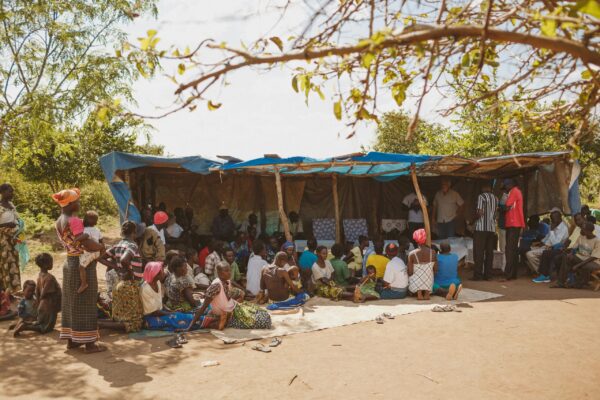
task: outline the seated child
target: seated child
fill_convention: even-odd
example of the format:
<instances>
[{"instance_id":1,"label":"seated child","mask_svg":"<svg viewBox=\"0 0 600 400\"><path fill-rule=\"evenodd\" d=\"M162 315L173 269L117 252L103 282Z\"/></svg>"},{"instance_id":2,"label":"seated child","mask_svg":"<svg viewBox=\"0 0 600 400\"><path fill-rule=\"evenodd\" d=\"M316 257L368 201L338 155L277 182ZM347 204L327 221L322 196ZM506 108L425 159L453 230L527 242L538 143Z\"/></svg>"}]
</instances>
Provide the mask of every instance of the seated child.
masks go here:
<instances>
[{"instance_id":1,"label":"seated child","mask_svg":"<svg viewBox=\"0 0 600 400\"><path fill-rule=\"evenodd\" d=\"M185 255L187 266L187 273L193 280L194 276L194 270L199 267L198 262L198 256L197 252L193 249L188 248L185 253Z\"/></svg>"},{"instance_id":2,"label":"seated child","mask_svg":"<svg viewBox=\"0 0 600 400\"><path fill-rule=\"evenodd\" d=\"M36 283L32 280L26 280L23 285L23 299L19 303L17 311L19 317L22 321L26 321L30 322L37 319L37 300L35 297L36 287Z\"/></svg>"},{"instance_id":3,"label":"seated child","mask_svg":"<svg viewBox=\"0 0 600 400\"><path fill-rule=\"evenodd\" d=\"M344 255L344 248L341 244L337 243L332 246L331 251L334 258L330 260L335 272L335 281L337 285L341 287L345 287L350 284L349 279L351 276L350 271L346 262L341 259Z\"/></svg>"},{"instance_id":4,"label":"seated child","mask_svg":"<svg viewBox=\"0 0 600 400\"><path fill-rule=\"evenodd\" d=\"M442 296L446 296L446 300L456 300L462 288L461 280L458 277L457 269L458 267L458 257L456 254L450 253L452 247L447 243L442 243L440 246L440 253L437 257L438 263L438 269L434 276L433 293Z\"/></svg>"},{"instance_id":5,"label":"seated child","mask_svg":"<svg viewBox=\"0 0 600 400\"><path fill-rule=\"evenodd\" d=\"M37 301L37 316L36 320L31 322L22 320L18 323L15 329L14 336L18 336L20 332L27 331L35 331L44 334L53 330L57 319L57 315L61 308L61 289L55 277L49 272L53 267L53 260L51 255L47 253L41 253L35 258L35 262L40 269L35 290Z\"/></svg>"},{"instance_id":6,"label":"seated child","mask_svg":"<svg viewBox=\"0 0 600 400\"><path fill-rule=\"evenodd\" d=\"M367 275L361 279L360 283L356 287L354 293L354 302L364 302L368 300L376 300L380 299L380 294L375 290L375 286L377 281L376 274L376 268L370 264L366 269Z\"/></svg>"},{"instance_id":7,"label":"seated child","mask_svg":"<svg viewBox=\"0 0 600 400\"><path fill-rule=\"evenodd\" d=\"M236 260L236 255L233 249L227 248L224 252L224 257L227 262L230 266L231 273L231 277L230 281L233 286L244 291L245 293L245 287L241 283L242 279L242 275L240 271L239 266Z\"/></svg>"}]
</instances>

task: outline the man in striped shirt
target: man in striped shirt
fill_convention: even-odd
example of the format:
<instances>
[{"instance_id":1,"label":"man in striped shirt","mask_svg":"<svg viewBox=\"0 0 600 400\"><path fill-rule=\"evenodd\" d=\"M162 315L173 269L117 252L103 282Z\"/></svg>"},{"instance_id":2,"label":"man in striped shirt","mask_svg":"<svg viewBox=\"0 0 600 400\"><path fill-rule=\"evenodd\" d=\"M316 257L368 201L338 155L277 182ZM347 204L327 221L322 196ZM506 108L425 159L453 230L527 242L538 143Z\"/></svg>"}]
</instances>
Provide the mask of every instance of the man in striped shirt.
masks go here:
<instances>
[{"instance_id":1,"label":"man in striped shirt","mask_svg":"<svg viewBox=\"0 0 600 400\"><path fill-rule=\"evenodd\" d=\"M478 196L475 220L475 231L473 237L473 248L475 265L474 266L474 274L472 280L489 280L491 277L491 273L493 262L494 250L496 247L496 217L499 200L492 192L490 183L485 183L482 187L482 193Z\"/></svg>"}]
</instances>

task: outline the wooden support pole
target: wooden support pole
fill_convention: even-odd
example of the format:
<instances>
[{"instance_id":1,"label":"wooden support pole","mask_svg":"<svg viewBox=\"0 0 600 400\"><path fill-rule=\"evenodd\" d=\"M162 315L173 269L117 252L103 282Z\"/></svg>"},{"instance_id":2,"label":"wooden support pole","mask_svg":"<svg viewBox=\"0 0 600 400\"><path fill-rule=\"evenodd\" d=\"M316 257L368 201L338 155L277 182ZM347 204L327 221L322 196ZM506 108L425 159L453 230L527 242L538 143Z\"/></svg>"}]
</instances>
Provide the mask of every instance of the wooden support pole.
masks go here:
<instances>
[{"instance_id":1,"label":"wooden support pole","mask_svg":"<svg viewBox=\"0 0 600 400\"><path fill-rule=\"evenodd\" d=\"M283 227L285 236L287 241L292 241L292 236L290 232L288 220L287 216L284 209L283 202L283 197L281 179L280 173L278 168L275 168L275 173L276 189L278 204L278 209L281 223Z\"/></svg>"},{"instance_id":2,"label":"wooden support pole","mask_svg":"<svg viewBox=\"0 0 600 400\"><path fill-rule=\"evenodd\" d=\"M416 169L414 163L411 167L411 176L413 185L419 202L422 210L424 223L427 236L427 245L431 247L431 231L429 217L428 213L427 206L421 192L416 173Z\"/></svg>"},{"instance_id":3,"label":"wooden support pole","mask_svg":"<svg viewBox=\"0 0 600 400\"><path fill-rule=\"evenodd\" d=\"M333 174L332 177L332 188L334 207L335 219L336 239L336 243L341 243L341 224L340 217L339 202L337 186L337 175Z\"/></svg>"}]
</instances>

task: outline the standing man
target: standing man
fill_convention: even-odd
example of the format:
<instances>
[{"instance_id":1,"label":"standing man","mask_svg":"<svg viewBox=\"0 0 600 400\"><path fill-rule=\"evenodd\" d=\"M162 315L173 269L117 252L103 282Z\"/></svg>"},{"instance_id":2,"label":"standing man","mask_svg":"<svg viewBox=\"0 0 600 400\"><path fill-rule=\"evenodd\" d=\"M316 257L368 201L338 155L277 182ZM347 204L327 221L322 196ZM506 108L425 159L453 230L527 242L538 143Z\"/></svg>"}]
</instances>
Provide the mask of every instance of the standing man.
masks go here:
<instances>
[{"instance_id":1,"label":"standing man","mask_svg":"<svg viewBox=\"0 0 600 400\"><path fill-rule=\"evenodd\" d=\"M478 196L475 223L475 230L473 236L473 246L475 266L474 267L474 274L471 280L477 281L482 280L489 280L491 277L491 272L493 265L494 250L496 247L496 215L499 202L495 195L492 192L491 185L487 183L482 186L482 193Z\"/></svg>"},{"instance_id":2,"label":"standing man","mask_svg":"<svg viewBox=\"0 0 600 400\"><path fill-rule=\"evenodd\" d=\"M408 237L412 238L413 232L419 229L423 229L425 227L424 222L424 218L422 210L416 194L413 192L405 196L402 201L402 204L408 208ZM428 205L427 199L423 196L424 201L426 206Z\"/></svg>"},{"instance_id":3,"label":"standing man","mask_svg":"<svg viewBox=\"0 0 600 400\"><path fill-rule=\"evenodd\" d=\"M434 198L432 214L432 220L437 226L437 231L438 239L445 239L455 236L456 224L455 220L457 215L463 208L464 202L461 196L451 188L451 184L449 180L444 178L441 183L441 189L436 194Z\"/></svg>"},{"instance_id":4,"label":"standing man","mask_svg":"<svg viewBox=\"0 0 600 400\"><path fill-rule=\"evenodd\" d=\"M525 223L523 207L523 200L522 193L512 178L504 179L504 186L508 191L508 195L505 206L506 211L505 216L506 242L505 249L506 261L505 276L506 280L512 280L517 278L518 262L518 246L521 230L525 227Z\"/></svg>"},{"instance_id":5,"label":"standing man","mask_svg":"<svg viewBox=\"0 0 600 400\"><path fill-rule=\"evenodd\" d=\"M234 222L228 212L228 208L223 201L219 209L219 214L214 218L212 223L211 232L216 239L229 243L234 240L234 236L235 226Z\"/></svg>"}]
</instances>

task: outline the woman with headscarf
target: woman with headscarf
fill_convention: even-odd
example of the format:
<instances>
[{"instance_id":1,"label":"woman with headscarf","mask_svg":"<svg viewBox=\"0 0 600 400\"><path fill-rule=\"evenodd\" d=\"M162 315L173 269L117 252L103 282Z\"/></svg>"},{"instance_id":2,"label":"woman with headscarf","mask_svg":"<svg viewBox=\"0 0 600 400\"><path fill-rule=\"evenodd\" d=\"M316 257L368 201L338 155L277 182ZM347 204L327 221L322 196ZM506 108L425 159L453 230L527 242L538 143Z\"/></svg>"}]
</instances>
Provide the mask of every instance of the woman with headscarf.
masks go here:
<instances>
[{"instance_id":1,"label":"woman with headscarf","mask_svg":"<svg viewBox=\"0 0 600 400\"><path fill-rule=\"evenodd\" d=\"M143 309L143 324L146 329L155 330L175 331L181 329L188 329L191 325L192 329L205 328L211 328L219 321L206 315L199 315L197 324L193 313L173 312L163 310L163 298L164 290L163 283L166 277L162 262L149 262L145 267L143 277L144 281L141 286L140 290ZM189 324L194 321L193 325Z\"/></svg>"},{"instance_id":2,"label":"woman with headscarf","mask_svg":"<svg viewBox=\"0 0 600 400\"><path fill-rule=\"evenodd\" d=\"M418 300L429 300L434 281L434 272L437 271L437 260L436 253L427 244L427 232L423 229L418 229L413 234L413 241L417 244L418 248L410 252L408 259L409 290L412 294L416 294Z\"/></svg>"},{"instance_id":3,"label":"woman with headscarf","mask_svg":"<svg viewBox=\"0 0 600 400\"><path fill-rule=\"evenodd\" d=\"M19 218L15 207L12 202L14 191L10 184L5 183L0 186L0 196L1 194L0 208L0 283L8 293L19 291L21 288L19 264L19 254L16 247L17 241L15 236L18 231Z\"/></svg>"},{"instance_id":4,"label":"woman with headscarf","mask_svg":"<svg viewBox=\"0 0 600 400\"><path fill-rule=\"evenodd\" d=\"M60 338L68 341L67 348L71 349L85 345L85 351L90 353L103 351L107 349L98 344L99 337L96 305L98 294L98 287L95 260L85 268L88 287L83 293L77 293L81 283L79 272L80 257L85 250L91 252L104 251L103 245L89 238L82 241L78 241L73 231L78 222L77 213L79 209L80 190L75 188L60 191L52 196L53 200L61 207L61 216L56 220L55 226L59 239L67 252L67 258L63 270L62 318Z\"/></svg>"}]
</instances>

